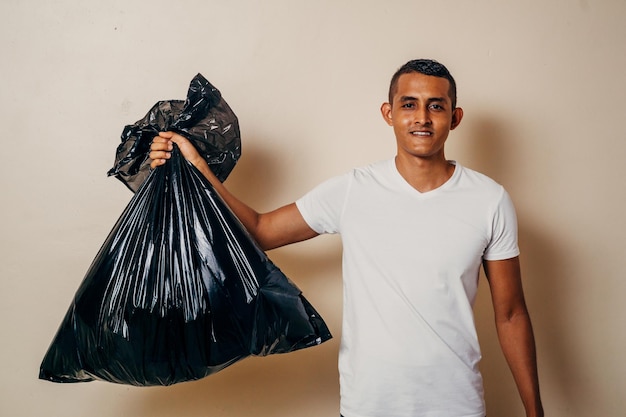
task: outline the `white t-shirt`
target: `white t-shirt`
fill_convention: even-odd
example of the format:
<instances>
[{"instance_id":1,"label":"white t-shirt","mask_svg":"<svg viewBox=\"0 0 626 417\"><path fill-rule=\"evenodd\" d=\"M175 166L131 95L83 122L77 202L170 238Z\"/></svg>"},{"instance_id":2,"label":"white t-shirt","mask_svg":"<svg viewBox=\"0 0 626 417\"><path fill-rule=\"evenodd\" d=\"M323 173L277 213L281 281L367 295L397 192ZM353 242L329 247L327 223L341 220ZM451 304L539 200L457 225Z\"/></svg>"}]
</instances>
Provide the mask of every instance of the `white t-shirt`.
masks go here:
<instances>
[{"instance_id":1,"label":"white t-shirt","mask_svg":"<svg viewBox=\"0 0 626 417\"><path fill-rule=\"evenodd\" d=\"M478 366L481 355L474 324L472 307L477 291L479 269L483 260L509 259L518 255L516 215L511 200L503 187L484 175L456 164L452 177L437 189L424 193L418 192L401 177L393 159L378 162L324 182L295 203L310 227L318 233L341 233L343 245L344 309L339 363L341 394L341 413L346 417L481 417L485 415L482 381Z\"/></svg>"}]
</instances>

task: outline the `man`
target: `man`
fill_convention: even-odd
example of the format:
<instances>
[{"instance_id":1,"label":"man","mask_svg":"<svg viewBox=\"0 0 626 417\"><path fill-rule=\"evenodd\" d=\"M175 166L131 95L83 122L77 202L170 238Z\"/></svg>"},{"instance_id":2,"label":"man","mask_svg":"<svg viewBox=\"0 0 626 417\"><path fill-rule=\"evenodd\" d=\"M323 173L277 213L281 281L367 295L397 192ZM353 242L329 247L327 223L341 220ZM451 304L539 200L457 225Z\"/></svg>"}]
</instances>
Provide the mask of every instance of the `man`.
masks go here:
<instances>
[{"instance_id":1,"label":"man","mask_svg":"<svg viewBox=\"0 0 626 417\"><path fill-rule=\"evenodd\" d=\"M203 173L265 250L311 238L322 233L341 233L343 243L344 307L339 363L341 394L341 414L346 417L481 417L485 416L482 381L478 368L480 351L474 325L472 307L477 289L479 269L482 263L490 285L499 340L517 385L528 416L543 416L538 384L534 338L522 288L515 212L509 196L501 186L485 176L446 159L444 147L449 132L457 127L463 118L463 110L456 106L456 83L444 65L431 60L413 60L401 67L391 80L388 102L381 106L382 117L394 129L397 145L396 158L371 164L325 182L294 203L261 215L238 200L216 178L187 139L171 132L161 133L153 142L151 155L153 169L165 163L175 142L185 157Z\"/></svg>"}]
</instances>

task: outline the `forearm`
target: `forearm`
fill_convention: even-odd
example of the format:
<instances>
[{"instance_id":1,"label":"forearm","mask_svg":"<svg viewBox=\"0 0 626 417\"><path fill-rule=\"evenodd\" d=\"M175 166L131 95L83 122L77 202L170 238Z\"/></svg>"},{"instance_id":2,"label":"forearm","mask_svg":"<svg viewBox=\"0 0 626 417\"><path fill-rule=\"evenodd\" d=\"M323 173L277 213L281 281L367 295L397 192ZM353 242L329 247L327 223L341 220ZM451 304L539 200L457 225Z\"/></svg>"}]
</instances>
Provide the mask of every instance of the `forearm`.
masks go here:
<instances>
[{"instance_id":1,"label":"forearm","mask_svg":"<svg viewBox=\"0 0 626 417\"><path fill-rule=\"evenodd\" d=\"M253 235L258 241L258 227L260 215L254 210L232 195L215 175L211 170L207 162L197 151L191 142L186 138L174 132L160 132L158 136L154 137L151 147L150 157L152 161L150 166L154 169L166 163L170 157L175 143L185 158L198 169L201 174L211 183L216 191L224 201L240 220L249 233Z\"/></svg>"},{"instance_id":2,"label":"forearm","mask_svg":"<svg viewBox=\"0 0 626 417\"><path fill-rule=\"evenodd\" d=\"M196 165L200 171L209 181L220 196L240 220L244 226L255 239L262 249L269 250L292 243L308 239L318 235L305 222L294 203L279 208L268 213L259 213L234 196L217 178L209 168L207 164L196 161Z\"/></svg>"},{"instance_id":3,"label":"forearm","mask_svg":"<svg viewBox=\"0 0 626 417\"><path fill-rule=\"evenodd\" d=\"M197 151L188 139L178 134L171 132L161 132L158 137L154 138L151 147L150 157L152 161L151 166L155 168L164 164L170 158L174 143L178 145L183 156L200 171L213 186L215 190L238 218L263 249L266 250L311 238L317 235L304 220L294 202L268 213L260 214L230 193L214 174L205 160Z\"/></svg>"},{"instance_id":4,"label":"forearm","mask_svg":"<svg viewBox=\"0 0 626 417\"><path fill-rule=\"evenodd\" d=\"M212 185L215 190L238 218L251 235L258 240L257 233L260 215L258 212L244 203L232 194L230 192L219 180L210 169L207 163L199 164L194 164Z\"/></svg>"},{"instance_id":5,"label":"forearm","mask_svg":"<svg viewBox=\"0 0 626 417\"><path fill-rule=\"evenodd\" d=\"M540 417L544 415L540 396L537 366L535 342L530 318L527 311L523 311L506 318L496 320L496 325L501 348L510 368L519 391L521 399L525 407L527 416Z\"/></svg>"}]
</instances>

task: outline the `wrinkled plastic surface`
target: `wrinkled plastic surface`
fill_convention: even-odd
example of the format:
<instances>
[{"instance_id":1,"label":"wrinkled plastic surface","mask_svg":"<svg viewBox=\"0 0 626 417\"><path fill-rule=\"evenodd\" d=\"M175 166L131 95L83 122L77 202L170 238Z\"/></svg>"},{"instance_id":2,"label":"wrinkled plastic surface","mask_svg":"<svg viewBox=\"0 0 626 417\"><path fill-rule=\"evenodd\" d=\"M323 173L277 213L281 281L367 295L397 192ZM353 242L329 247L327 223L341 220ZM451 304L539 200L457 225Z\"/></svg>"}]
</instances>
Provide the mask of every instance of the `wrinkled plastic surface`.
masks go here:
<instances>
[{"instance_id":1,"label":"wrinkled plastic surface","mask_svg":"<svg viewBox=\"0 0 626 417\"><path fill-rule=\"evenodd\" d=\"M137 190L149 173L149 157L150 145L154 137L163 131L176 131L189 139L205 159L216 176L223 182L230 174L241 154L240 130L237 117L216 88L199 73L190 82L186 100L170 100L157 102L142 119L131 125L127 125L122 132L120 144L117 149L114 167L107 174L114 175L133 191Z\"/></svg>"},{"instance_id":2,"label":"wrinkled plastic surface","mask_svg":"<svg viewBox=\"0 0 626 417\"><path fill-rule=\"evenodd\" d=\"M141 386L166 385L203 378L251 355L261 356L292 351L317 345L332 337L323 320L298 289L271 261L259 247L202 174L182 156L176 146L168 163L151 171L118 220L88 270L42 362L39 378L55 382L81 382L100 380Z\"/></svg>"},{"instance_id":3,"label":"wrinkled plastic surface","mask_svg":"<svg viewBox=\"0 0 626 417\"><path fill-rule=\"evenodd\" d=\"M168 163L153 171L122 214L89 269L42 363L40 378L56 382L77 382L97 379L135 385L166 385L205 377L247 356L290 352L319 344L331 337L327 326L300 291L266 256L200 173L182 157L176 147Z\"/></svg>"}]
</instances>

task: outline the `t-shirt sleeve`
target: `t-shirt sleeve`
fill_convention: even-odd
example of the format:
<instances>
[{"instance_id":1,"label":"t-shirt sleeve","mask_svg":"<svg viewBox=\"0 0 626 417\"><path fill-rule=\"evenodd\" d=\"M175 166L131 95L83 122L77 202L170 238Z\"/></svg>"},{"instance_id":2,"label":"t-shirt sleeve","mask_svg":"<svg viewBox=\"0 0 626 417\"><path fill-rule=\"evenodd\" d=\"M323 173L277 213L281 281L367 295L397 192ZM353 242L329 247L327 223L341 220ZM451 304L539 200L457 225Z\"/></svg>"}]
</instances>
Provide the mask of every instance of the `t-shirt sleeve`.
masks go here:
<instances>
[{"instance_id":1,"label":"t-shirt sleeve","mask_svg":"<svg viewBox=\"0 0 626 417\"><path fill-rule=\"evenodd\" d=\"M315 231L320 234L329 233L339 233L341 226L341 218L343 211L347 194L350 184L351 175L346 174L330 179L322 183L296 201L296 205L307 224Z\"/></svg>"},{"instance_id":2,"label":"t-shirt sleeve","mask_svg":"<svg viewBox=\"0 0 626 417\"><path fill-rule=\"evenodd\" d=\"M492 234L491 239L483 255L483 259L488 260L502 260L517 257L520 253L518 245L518 232L517 219L515 209L509 194L503 189L501 195L492 217Z\"/></svg>"}]
</instances>

